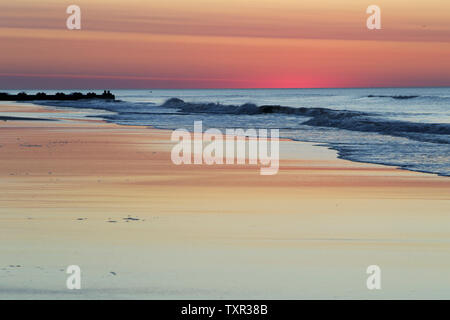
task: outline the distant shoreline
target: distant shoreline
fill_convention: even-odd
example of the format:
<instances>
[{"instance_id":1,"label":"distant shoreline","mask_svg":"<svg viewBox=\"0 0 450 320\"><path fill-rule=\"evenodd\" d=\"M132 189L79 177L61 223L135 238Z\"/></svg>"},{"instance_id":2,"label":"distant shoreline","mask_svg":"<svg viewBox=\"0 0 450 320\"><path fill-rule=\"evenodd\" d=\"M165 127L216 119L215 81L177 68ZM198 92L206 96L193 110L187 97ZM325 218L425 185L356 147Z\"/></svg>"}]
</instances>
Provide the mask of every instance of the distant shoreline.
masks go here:
<instances>
[{"instance_id":1,"label":"distant shoreline","mask_svg":"<svg viewBox=\"0 0 450 320\"><path fill-rule=\"evenodd\" d=\"M56 94L52 95L47 94L44 92L39 92L35 94L28 94L25 92L21 92L15 95L13 94L9 94L4 92L0 92L0 101L32 101L41 100L45 101L49 100L56 101L72 101L79 100L94 99L115 100L115 95L108 91L104 90L103 94L97 94L93 92L89 92L85 94L78 92L74 92L70 94L66 94L61 92L57 92Z\"/></svg>"}]
</instances>

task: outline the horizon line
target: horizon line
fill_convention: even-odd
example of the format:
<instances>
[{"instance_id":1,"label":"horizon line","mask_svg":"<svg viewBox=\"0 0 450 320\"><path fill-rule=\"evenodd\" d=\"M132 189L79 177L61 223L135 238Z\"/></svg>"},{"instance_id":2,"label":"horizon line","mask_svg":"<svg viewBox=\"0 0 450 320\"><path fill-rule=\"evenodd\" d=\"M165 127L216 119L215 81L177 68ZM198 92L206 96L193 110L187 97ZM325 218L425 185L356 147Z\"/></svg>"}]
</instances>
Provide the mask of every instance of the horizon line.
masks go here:
<instances>
[{"instance_id":1,"label":"horizon line","mask_svg":"<svg viewBox=\"0 0 450 320\"><path fill-rule=\"evenodd\" d=\"M107 87L85 88L60 88L56 89L48 88L26 88L0 89L0 91L25 90L151 90L216 90L297 90L306 89L310 90L317 89L397 89L420 88L450 88L450 85L446 86L442 86L378 86L368 87L364 86L360 87L283 87L259 87L237 88L220 88L222 87L214 88L151 88L117 88Z\"/></svg>"}]
</instances>

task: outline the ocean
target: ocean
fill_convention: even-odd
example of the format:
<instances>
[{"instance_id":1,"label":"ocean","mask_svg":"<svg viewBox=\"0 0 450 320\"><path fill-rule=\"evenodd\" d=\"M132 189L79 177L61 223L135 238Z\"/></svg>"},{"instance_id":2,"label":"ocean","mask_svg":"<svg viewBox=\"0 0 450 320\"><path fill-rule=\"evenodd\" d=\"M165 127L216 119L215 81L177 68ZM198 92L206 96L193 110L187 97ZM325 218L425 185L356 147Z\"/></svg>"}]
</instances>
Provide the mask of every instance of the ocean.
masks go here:
<instances>
[{"instance_id":1,"label":"ocean","mask_svg":"<svg viewBox=\"0 0 450 320\"><path fill-rule=\"evenodd\" d=\"M340 158L355 161L396 166L404 169L450 176L450 88L359 88L357 89L236 89L204 90L112 90L118 101L112 102L95 100L89 101L37 102L41 104L56 107L82 108L86 117L100 117L108 121L124 125L152 126L157 128L172 129L185 128L192 131L194 121L202 120L204 128L253 128L280 129L280 137L310 142L336 150ZM45 90L46 93L55 93L55 90ZM68 93L76 90L61 90ZM99 93L103 92L98 90L90 90ZM31 93L37 90L26 90Z\"/></svg>"}]
</instances>

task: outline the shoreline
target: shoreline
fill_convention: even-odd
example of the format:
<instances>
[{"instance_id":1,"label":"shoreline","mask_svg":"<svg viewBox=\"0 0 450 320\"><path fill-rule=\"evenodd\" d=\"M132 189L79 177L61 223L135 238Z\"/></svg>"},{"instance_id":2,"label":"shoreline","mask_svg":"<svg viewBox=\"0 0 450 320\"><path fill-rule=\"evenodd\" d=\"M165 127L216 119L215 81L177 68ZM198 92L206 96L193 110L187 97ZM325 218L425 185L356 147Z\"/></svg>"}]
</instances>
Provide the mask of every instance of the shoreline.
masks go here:
<instances>
[{"instance_id":1,"label":"shoreline","mask_svg":"<svg viewBox=\"0 0 450 320\"><path fill-rule=\"evenodd\" d=\"M315 144L319 147L324 147L336 152L337 158L358 163L389 166L408 171L435 175L443 177L450 177L445 170L435 169L428 170L429 167L424 168L411 160L409 163L403 163L397 159L394 161L391 159L376 159L377 154L372 154L372 157L368 159L364 159L364 156L357 156L349 154L348 150L336 142L316 141L309 139L304 140L286 136L280 138L288 140ZM189 103L177 98L171 98L162 104L162 106L167 105L173 106L180 105L181 111L185 106L189 107L197 105L201 106L204 104L198 103ZM267 109L280 109L281 111L285 109L292 109L292 107L286 107L278 105L262 105L258 106L255 104L247 103L240 106L247 106L248 108ZM69 108L77 110L86 110L85 108L69 107L53 105L46 105L38 103L36 104L48 108ZM111 118L100 116L103 121L120 125L129 125L127 124L121 124L120 121L112 120ZM139 126L148 127L165 130L174 130L177 128L160 128L156 125L138 125L140 124L131 126ZM108 108L88 109L89 110L94 110L110 112L116 113ZM387 137L392 137L397 138L403 136L396 134L387 134ZM329 109L325 108L329 113L340 112L339 110ZM336 128L353 131L352 129L348 129L345 125L343 127L339 126ZM320 109L322 108L300 108L295 110L309 109L308 110ZM377 131L364 131L363 129L362 134L373 132L380 133ZM401 123L402 121L396 120L391 122ZM193 129L186 129L191 133ZM359 113L356 111L350 111L348 112ZM272 111L265 110L271 114ZM431 125L440 125L438 124L428 124ZM308 120L306 123L313 120ZM394 98L398 96L391 96ZM408 123L407 121L403 123Z\"/></svg>"},{"instance_id":2,"label":"shoreline","mask_svg":"<svg viewBox=\"0 0 450 320\"><path fill-rule=\"evenodd\" d=\"M450 298L450 267L449 199L450 182L447 178L385 166L359 163L333 158L334 151L295 141L280 141L280 170L276 176L261 176L256 166L174 166L170 160L170 131L145 127L121 126L96 119L67 119L67 113L41 108L42 113L66 119L62 121L16 121L0 122L0 284L0 299L87 299L336 299L345 298L378 299L427 298L446 299ZM383 291L370 291L365 288L366 267L377 263L383 270ZM66 267L79 264L83 273L82 290L76 292L65 289ZM39 105L26 109L40 117ZM13 105L6 108L12 112L19 107Z\"/></svg>"},{"instance_id":3,"label":"shoreline","mask_svg":"<svg viewBox=\"0 0 450 320\"><path fill-rule=\"evenodd\" d=\"M331 144L319 142L315 142L300 140L284 137L280 137L279 141L288 141L306 144L319 148L324 148L335 153L334 158L339 160L348 161L361 164L377 166L384 166L406 171L433 175L441 177L449 177L449 176L433 172L409 169L405 167L393 164L372 162L368 161L360 161L353 159L348 159L341 155L341 151L337 148L332 146ZM23 106L28 105L43 109L50 112L60 112L67 108L70 114L70 110L87 111L83 108L79 109L74 107L57 106L38 104L34 104L33 102L20 101L14 103ZM130 125L118 124L111 120L105 119L100 116L98 117L94 117L105 123L112 124L119 126L143 128L150 128L156 130L160 130L168 132L172 132L176 129L168 129L162 128L152 125ZM98 111L103 109L86 109L89 110ZM69 116L68 120L83 120L81 119L71 119ZM84 121L88 121L92 119L83 119ZM191 133L194 131L186 129ZM50 119L40 119L43 120L52 120Z\"/></svg>"}]
</instances>

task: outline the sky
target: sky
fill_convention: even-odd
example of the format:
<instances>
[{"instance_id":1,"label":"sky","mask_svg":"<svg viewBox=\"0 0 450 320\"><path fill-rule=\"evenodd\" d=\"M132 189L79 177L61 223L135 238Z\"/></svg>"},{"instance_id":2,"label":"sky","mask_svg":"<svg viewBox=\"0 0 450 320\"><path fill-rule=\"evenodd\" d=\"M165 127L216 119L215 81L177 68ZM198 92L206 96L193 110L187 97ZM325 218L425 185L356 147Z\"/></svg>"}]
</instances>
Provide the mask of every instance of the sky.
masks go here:
<instances>
[{"instance_id":1,"label":"sky","mask_svg":"<svg viewBox=\"0 0 450 320\"><path fill-rule=\"evenodd\" d=\"M0 89L48 89L181 88L282 88L450 86L450 0L200 0L0 0ZM76 3L81 9L81 30L67 30L66 25L66 7ZM381 30L368 30L366 8L374 3L381 8Z\"/></svg>"}]
</instances>

